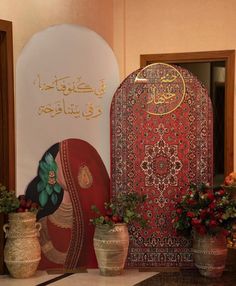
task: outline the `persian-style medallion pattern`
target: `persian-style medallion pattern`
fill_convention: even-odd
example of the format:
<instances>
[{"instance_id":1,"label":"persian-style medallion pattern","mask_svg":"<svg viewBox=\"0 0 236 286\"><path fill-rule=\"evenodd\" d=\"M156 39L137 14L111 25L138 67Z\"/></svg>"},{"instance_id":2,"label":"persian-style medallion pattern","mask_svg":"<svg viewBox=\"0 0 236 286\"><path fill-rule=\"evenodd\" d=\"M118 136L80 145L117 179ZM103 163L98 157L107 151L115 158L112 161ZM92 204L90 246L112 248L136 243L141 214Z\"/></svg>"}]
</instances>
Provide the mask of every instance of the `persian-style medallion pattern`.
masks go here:
<instances>
[{"instance_id":1,"label":"persian-style medallion pattern","mask_svg":"<svg viewBox=\"0 0 236 286\"><path fill-rule=\"evenodd\" d=\"M142 70L138 70L126 78L115 93L111 107L111 177L112 191L114 195L122 191L137 191L147 195L148 199L141 211L149 221L150 228L143 230L133 224L130 228L131 240L127 262L127 266L136 267L189 267L193 266L191 247L191 241L177 236L171 222L174 216L175 203L186 191L190 182L210 182L212 178L212 116L211 103L206 90L197 79L189 72L182 68L165 64L152 64Z\"/></svg>"},{"instance_id":2,"label":"persian-style medallion pattern","mask_svg":"<svg viewBox=\"0 0 236 286\"><path fill-rule=\"evenodd\" d=\"M144 159L141 163L141 168L145 174L145 186L149 187L153 186L156 190L156 192L160 194L159 203L159 207L163 208L166 202L164 198L164 191L170 186L178 186L178 178L177 176L182 167L182 164L178 157L178 145L169 145L161 138L159 142L154 145L145 145L145 155Z\"/></svg>"}]
</instances>

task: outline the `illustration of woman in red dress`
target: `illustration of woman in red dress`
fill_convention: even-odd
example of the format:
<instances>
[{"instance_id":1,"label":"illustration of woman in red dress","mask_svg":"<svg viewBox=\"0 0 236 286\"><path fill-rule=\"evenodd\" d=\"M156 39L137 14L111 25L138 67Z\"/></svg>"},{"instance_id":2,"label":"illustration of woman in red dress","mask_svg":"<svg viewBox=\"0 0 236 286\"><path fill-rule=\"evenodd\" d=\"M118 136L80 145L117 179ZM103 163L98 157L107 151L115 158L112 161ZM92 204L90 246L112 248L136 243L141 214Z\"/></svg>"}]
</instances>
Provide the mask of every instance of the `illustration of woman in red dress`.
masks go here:
<instances>
[{"instance_id":1,"label":"illustration of woman in red dress","mask_svg":"<svg viewBox=\"0 0 236 286\"><path fill-rule=\"evenodd\" d=\"M93 216L90 206L95 204L101 211L104 207L104 202L109 200L109 177L101 158L96 150L88 142L78 139L68 139L54 145L46 151L39 163L38 174L29 184L26 191L26 197L38 202L41 207L37 215L38 220L42 225L42 229L40 233L40 241L42 252L42 258L39 267L41 269L57 268L70 269L77 269L81 267L92 268L98 267L93 246L93 239L94 227L89 221Z\"/></svg>"}]
</instances>

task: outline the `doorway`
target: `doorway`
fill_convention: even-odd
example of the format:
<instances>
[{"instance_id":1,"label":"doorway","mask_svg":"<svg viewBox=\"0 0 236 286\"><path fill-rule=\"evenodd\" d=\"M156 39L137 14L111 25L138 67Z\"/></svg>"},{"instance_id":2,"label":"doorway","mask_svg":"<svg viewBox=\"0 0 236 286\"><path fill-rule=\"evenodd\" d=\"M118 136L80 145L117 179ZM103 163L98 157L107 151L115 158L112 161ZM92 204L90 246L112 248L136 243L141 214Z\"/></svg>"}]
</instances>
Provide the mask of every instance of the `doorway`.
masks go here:
<instances>
[{"instance_id":1,"label":"doorway","mask_svg":"<svg viewBox=\"0 0 236 286\"><path fill-rule=\"evenodd\" d=\"M0 20L0 183L4 184L7 188L11 189L15 189L15 148L14 125L14 105L13 82L13 52L12 29L12 23L4 20ZM4 218L3 214L0 214L0 274L4 273L3 253L4 243L4 235L3 230Z\"/></svg>"},{"instance_id":2,"label":"doorway","mask_svg":"<svg viewBox=\"0 0 236 286\"><path fill-rule=\"evenodd\" d=\"M186 68L198 77L205 85L209 92L213 105L214 138L214 179L215 183L221 183L224 176L234 170L233 162L234 158L233 142L234 130L234 76L235 54L235 50L228 50L226 51L196 52L192 53L160 54L153 54L141 55L140 58L141 67L157 62L161 62L179 65Z\"/></svg>"}]
</instances>

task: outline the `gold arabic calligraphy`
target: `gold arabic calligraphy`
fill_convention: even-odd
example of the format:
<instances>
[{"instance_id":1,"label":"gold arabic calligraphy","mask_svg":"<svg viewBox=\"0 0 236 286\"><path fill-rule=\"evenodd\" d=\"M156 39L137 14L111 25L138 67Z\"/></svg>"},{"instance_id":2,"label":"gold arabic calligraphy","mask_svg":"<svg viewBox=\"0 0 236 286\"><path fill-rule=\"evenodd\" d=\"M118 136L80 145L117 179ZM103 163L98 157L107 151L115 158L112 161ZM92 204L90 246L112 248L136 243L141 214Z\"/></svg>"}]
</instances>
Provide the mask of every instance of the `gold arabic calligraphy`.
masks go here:
<instances>
[{"instance_id":1,"label":"gold arabic calligraphy","mask_svg":"<svg viewBox=\"0 0 236 286\"><path fill-rule=\"evenodd\" d=\"M155 63L150 65L143 68L137 75L135 79L135 83L140 84L144 84L143 89L145 91L142 98L143 102L143 107L148 114L153 115L164 115L172 112L182 104L185 94L186 87L185 86L185 82L183 77L177 68L168 64L162 63Z\"/></svg>"},{"instance_id":2,"label":"gold arabic calligraphy","mask_svg":"<svg viewBox=\"0 0 236 286\"><path fill-rule=\"evenodd\" d=\"M147 101L147 104L151 104L154 103L155 105L162 104L167 104L174 100L175 96L176 98L176 94L174 91L174 87L169 84L172 83L177 79L177 75L166 73L167 74L159 78L161 83L158 85L160 90L160 92L157 87L158 86L154 84L153 83L149 89L149 91L151 95L151 100ZM163 85L164 82L164 87Z\"/></svg>"},{"instance_id":3,"label":"gold arabic calligraphy","mask_svg":"<svg viewBox=\"0 0 236 286\"><path fill-rule=\"evenodd\" d=\"M166 88L166 92L159 94L156 85L152 85L150 88L151 98L151 100L147 101L147 105L148 104L154 103L155 105L160 104L165 104L169 103L175 98L176 94L173 90L171 86L167 86Z\"/></svg>"},{"instance_id":4,"label":"gold arabic calligraphy","mask_svg":"<svg viewBox=\"0 0 236 286\"><path fill-rule=\"evenodd\" d=\"M160 80L162 82L166 82L170 83L175 81L177 77L177 75L175 75L167 73L167 74L161 77Z\"/></svg>"},{"instance_id":5,"label":"gold arabic calligraphy","mask_svg":"<svg viewBox=\"0 0 236 286\"><path fill-rule=\"evenodd\" d=\"M46 92L51 90L55 90L59 92L62 92L63 95L67 96L71 94L82 93L90 93L94 94L97 98L102 98L104 94L106 91L106 85L103 79L99 80L100 84L99 88L97 89L92 87L88 84L82 81L81 77L74 78L74 79L69 76L60 77L54 76L54 80L48 83L44 82L42 82L41 78L42 77L38 74L36 79L34 81L34 85L38 85L38 86L41 92L42 91Z\"/></svg>"},{"instance_id":6,"label":"gold arabic calligraphy","mask_svg":"<svg viewBox=\"0 0 236 286\"><path fill-rule=\"evenodd\" d=\"M38 87L41 92L49 92L49 96L51 91L59 92L63 96L68 96L74 94L82 94L95 95L95 100L101 100L106 92L106 85L103 79L99 80L99 87L95 88L88 84L83 81L81 77L74 78L70 76L64 76L62 77L54 76L53 80L48 82L42 81L40 74L39 73L33 83ZM85 107L81 108L81 104L73 103L68 103L67 99L63 97L62 99L58 100L53 103L48 103L44 105L39 106L38 111L38 115L48 115L52 118L57 117L60 115L68 115L74 118L83 118L87 120L98 117L103 113L102 109L99 104L87 103Z\"/></svg>"},{"instance_id":7,"label":"gold arabic calligraphy","mask_svg":"<svg viewBox=\"0 0 236 286\"><path fill-rule=\"evenodd\" d=\"M51 104L41 105L38 110L38 114L40 115L45 114L49 114L52 118L59 115L70 115L76 118L84 118L87 120L100 116L103 112L101 107L99 106L95 106L91 103L86 104L87 106L85 111L80 110L79 105L73 103L69 104L66 103L64 99L63 99Z\"/></svg>"}]
</instances>

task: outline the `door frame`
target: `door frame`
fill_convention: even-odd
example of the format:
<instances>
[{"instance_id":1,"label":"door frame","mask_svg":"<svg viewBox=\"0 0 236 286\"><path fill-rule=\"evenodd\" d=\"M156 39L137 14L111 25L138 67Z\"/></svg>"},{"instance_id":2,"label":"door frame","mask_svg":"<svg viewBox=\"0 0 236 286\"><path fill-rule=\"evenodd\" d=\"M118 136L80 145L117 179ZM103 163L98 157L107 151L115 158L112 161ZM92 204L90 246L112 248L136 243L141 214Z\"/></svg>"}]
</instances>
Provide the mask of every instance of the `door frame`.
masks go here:
<instances>
[{"instance_id":1,"label":"door frame","mask_svg":"<svg viewBox=\"0 0 236 286\"><path fill-rule=\"evenodd\" d=\"M234 91L235 69L235 50L224 50L222 51L193 52L183 53L159 54L146 54L140 55L140 65L142 68L150 64L158 62L171 63L192 63L209 62L224 61L225 63L226 74L225 83L225 113L224 124L225 128L224 141L225 146L224 151L224 164L225 176L234 170Z\"/></svg>"},{"instance_id":2,"label":"door frame","mask_svg":"<svg viewBox=\"0 0 236 286\"><path fill-rule=\"evenodd\" d=\"M0 182L10 189L15 189L15 138L14 115L14 96L13 73L13 50L12 27L12 22L3 20L0 20L0 138L0 160L1 164L0 169ZM4 216L2 213L0 216L0 274L4 273L3 251L5 238L4 237L3 228L4 220Z\"/></svg>"}]
</instances>

